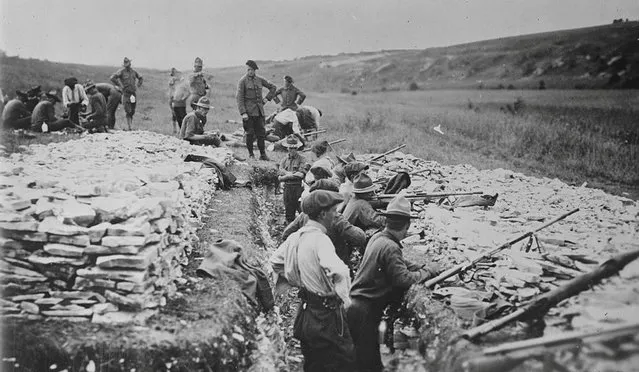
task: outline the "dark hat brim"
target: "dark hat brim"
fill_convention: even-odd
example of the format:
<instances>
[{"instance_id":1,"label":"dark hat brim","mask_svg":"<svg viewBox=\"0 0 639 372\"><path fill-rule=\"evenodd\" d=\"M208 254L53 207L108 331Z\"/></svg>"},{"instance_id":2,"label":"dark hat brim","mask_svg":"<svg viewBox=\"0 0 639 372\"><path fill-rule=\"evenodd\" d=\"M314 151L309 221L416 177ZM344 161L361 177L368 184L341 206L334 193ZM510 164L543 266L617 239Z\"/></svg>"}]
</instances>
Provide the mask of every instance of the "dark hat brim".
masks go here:
<instances>
[{"instance_id":1,"label":"dark hat brim","mask_svg":"<svg viewBox=\"0 0 639 372\"><path fill-rule=\"evenodd\" d=\"M386 217L398 217L414 219L419 219L419 216L411 215L407 215L403 213L393 212L387 213L389 212L378 212L382 215Z\"/></svg>"}]
</instances>

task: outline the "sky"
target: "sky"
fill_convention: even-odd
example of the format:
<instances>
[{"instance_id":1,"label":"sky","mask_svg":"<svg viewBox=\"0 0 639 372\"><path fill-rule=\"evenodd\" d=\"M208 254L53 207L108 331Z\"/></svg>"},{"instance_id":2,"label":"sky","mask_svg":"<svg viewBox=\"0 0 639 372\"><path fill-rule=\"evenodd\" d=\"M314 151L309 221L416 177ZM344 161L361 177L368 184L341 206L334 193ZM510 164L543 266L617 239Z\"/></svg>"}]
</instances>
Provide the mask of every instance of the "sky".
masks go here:
<instances>
[{"instance_id":1,"label":"sky","mask_svg":"<svg viewBox=\"0 0 639 372\"><path fill-rule=\"evenodd\" d=\"M203 58L205 67L240 66L247 60L287 60L305 56L397 49L422 49L525 34L606 24L617 18L639 20L639 0L326 0L100 0L0 0L0 46L8 55L94 65L120 66L123 56L131 57L134 66L164 69L175 67L182 69L190 68L196 55Z\"/></svg>"}]
</instances>

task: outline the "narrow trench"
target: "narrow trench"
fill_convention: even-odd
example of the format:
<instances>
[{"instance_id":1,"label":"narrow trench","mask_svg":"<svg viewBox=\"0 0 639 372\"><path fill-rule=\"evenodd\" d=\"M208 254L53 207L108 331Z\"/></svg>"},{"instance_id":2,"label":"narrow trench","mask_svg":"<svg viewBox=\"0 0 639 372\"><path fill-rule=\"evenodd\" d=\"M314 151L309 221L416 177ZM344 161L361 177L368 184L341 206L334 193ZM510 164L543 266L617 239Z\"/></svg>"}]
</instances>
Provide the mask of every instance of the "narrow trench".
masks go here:
<instances>
[{"instance_id":1,"label":"narrow trench","mask_svg":"<svg viewBox=\"0 0 639 372\"><path fill-rule=\"evenodd\" d=\"M283 298L276 299L276 308L268 314L260 314L256 320L258 331L256 337L257 347L252 357L254 363L248 371L301 371L303 362L299 341L292 337L293 322L298 306L297 291L292 291ZM275 190L273 186L254 187L251 196L251 214L250 231L254 237L255 244L264 250L264 256L267 260L280 242L279 237L285 225L282 219L283 211L281 197L275 194ZM398 350L393 354L385 354L383 358L387 371L425 371L426 362L423 356L426 352L423 342L420 342L419 350L413 349ZM400 312L398 326L412 324L419 328L424 322L416 317L412 311L403 306ZM270 266L264 261L261 265L270 277L272 273ZM393 334L387 336L392 340Z\"/></svg>"}]
</instances>

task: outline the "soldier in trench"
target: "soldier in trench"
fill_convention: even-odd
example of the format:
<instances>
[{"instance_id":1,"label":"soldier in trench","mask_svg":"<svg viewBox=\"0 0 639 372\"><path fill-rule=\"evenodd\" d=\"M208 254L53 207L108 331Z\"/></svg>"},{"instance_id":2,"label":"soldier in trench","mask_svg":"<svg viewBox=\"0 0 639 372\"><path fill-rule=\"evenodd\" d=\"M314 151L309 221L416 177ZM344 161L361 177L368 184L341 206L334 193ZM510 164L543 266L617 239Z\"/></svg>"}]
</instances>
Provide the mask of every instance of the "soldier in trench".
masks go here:
<instances>
[{"instance_id":1,"label":"soldier in trench","mask_svg":"<svg viewBox=\"0 0 639 372\"><path fill-rule=\"evenodd\" d=\"M294 325L294 337L300 340L304 363L304 371L354 371L355 357L353 343L346 320L346 310L351 302L347 292L350 287L350 279L348 267L340 260L330 239L326 234L336 215L336 205L343 200L339 193L317 189L302 201L302 208L309 218L307 224L285 241L272 256L270 260L275 273L284 278L289 284L300 288L299 295L302 301L298 309Z\"/></svg>"},{"instance_id":2,"label":"soldier in trench","mask_svg":"<svg viewBox=\"0 0 639 372\"><path fill-rule=\"evenodd\" d=\"M400 301L406 291L412 285L426 280L438 274L439 268L434 265L428 267L416 265L406 261L403 256L401 240L405 238L410 225L411 218L410 211L410 203L404 196L397 196L388 204L385 214L386 218L384 230L374 235L370 240L364 253L360 268L355 277L350 293L352 303L347 312L349 326L355 347L358 372L383 370L378 340L378 328L385 308Z\"/></svg>"}]
</instances>

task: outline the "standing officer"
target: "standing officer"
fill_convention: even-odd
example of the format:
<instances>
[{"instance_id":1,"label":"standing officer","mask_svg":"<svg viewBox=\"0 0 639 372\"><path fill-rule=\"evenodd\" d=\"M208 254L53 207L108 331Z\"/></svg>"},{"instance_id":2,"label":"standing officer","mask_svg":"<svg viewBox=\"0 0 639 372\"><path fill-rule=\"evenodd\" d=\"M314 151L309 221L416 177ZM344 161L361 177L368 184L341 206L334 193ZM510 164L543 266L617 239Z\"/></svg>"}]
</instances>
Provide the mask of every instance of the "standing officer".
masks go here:
<instances>
[{"instance_id":1,"label":"standing officer","mask_svg":"<svg viewBox=\"0 0 639 372\"><path fill-rule=\"evenodd\" d=\"M260 76L257 76L255 72L258 68L257 64L253 60L249 60L245 63L248 66L246 75L239 80L236 97L238 109L243 121L243 126L246 136L246 144L250 159L254 158L253 147L253 142L257 135L258 148L260 152L260 160L269 160L265 151L265 136L266 138L265 123L264 104L268 101L272 100L276 91L276 86ZM262 96L262 90L265 86L269 91L265 99Z\"/></svg>"},{"instance_id":2,"label":"standing officer","mask_svg":"<svg viewBox=\"0 0 639 372\"><path fill-rule=\"evenodd\" d=\"M123 93L122 98L128 129L132 131L132 118L135 113L136 103L136 89L142 86L143 80L142 76L139 75L138 72L131 68L131 61L129 58L125 57L123 61L123 67L111 76L111 82Z\"/></svg>"}]
</instances>

